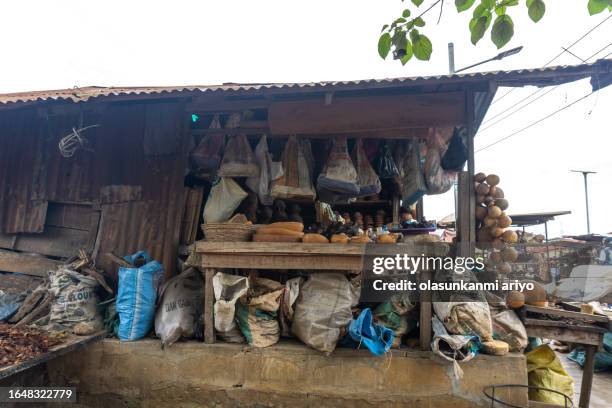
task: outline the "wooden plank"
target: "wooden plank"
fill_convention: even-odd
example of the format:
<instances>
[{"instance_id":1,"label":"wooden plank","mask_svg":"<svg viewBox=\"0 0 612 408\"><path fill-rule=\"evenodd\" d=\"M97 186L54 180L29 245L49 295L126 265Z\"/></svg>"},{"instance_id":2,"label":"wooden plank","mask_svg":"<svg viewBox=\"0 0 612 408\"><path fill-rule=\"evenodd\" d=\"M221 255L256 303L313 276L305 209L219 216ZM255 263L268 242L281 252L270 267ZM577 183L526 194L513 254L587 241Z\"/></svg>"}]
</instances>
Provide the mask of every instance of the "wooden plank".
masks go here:
<instances>
[{"instance_id":1,"label":"wooden plank","mask_svg":"<svg viewBox=\"0 0 612 408\"><path fill-rule=\"evenodd\" d=\"M89 232L75 229L47 226L42 234L19 234L12 249L24 252L35 253L44 255L64 258L68 258L77 254L79 249L83 248L87 249L89 245ZM5 245L7 241L13 239L11 235L0 234L0 248L11 249L11 247Z\"/></svg>"},{"instance_id":2,"label":"wooden plank","mask_svg":"<svg viewBox=\"0 0 612 408\"><path fill-rule=\"evenodd\" d=\"M573 330L585 331L599 333L603 333L607 332L607 328L592 325L580 324L574 324L562 321L549 320L537 319L526 318L522 320L525 325L553 327L566 328Z\"/></svg>"},{"instance_id":3,"label":"wooden plank","mask_svg":"<svg viewBox=\"0 0 612 408\"><path fill-rule=\"evenodd\" d=\"M457 208L456 226L459 245L458 251L461 256L465 257L469 257L469 248L468 244L470 240L469 217L469 191L468 184L471 182L467 171L460 171L458 177Z\"/></svg>"},{"instance_id":4,"label":"wooden plank","mask_svg":"<svg viewBox=\"0 0 612 408\"><path fill-rule=\"evenodd\" d=\"M55 270L62 262L54 260L41 256L21 253L0 249L0 271L8 272L21 273L36 276L47 277L47 270Z\"/></svg>"},{"instance_id":5,"label":"wooden plank","mask_svg":"<svg viewBox=\"0 0 612 408\"><path fill-rule=\"evenodd\" d=\"M335 270L339 271L356 270L363 270L364 263L361 256L321 255L300 255L242 254L237 253L233 254L206 254L201 257L202 268L225 268L248 269L276 269L274 270L293 269L320 270L326 271Z\"/></svg>"},{"instance_id":6,"label":"wooden plank","mask_svg":"<svg viewBox=\"0 0 612 408\"><path fill-rule=\"evenodd\" d=\"M585 348L585 361L583 369L583 373L581 383L581 389L579 401L579 408L588 408L590 403L590 397L591 393L594 370L595 358L595 354L598 347L591 345L587 345Z\"/></svg>"},{"instance_id":7,"label":"wooden plank","mask_svg":"<svg viewBox=\"0 0 612 408\"><path fill-rule=\"evenodd\" d=\"M101 331L89 336L80 336L72 335L62 343L53 347L46 353L39 356L11 366L0 368L0 380L7 378L13 375L66 354L70 352L75 351L87 345L105 338L107 334L106 331Z\"/></svg>"},{"instance_id":8,"label":"wooden plank","mask_svg":"<svg viewBox=\"0 0 612 408\"><path fill-rule=\"evenodd\" d=\"M268 118L271 134L310 134L351 132L358 131L389 130L405 128L424 128L434 126L456 126L465 124L465 98L463 92L451 92L447 93L423 94L406 94L382 96L342 97L336 96L331 104L326 105L324 98L295 101L275 101L271 103L268 112Z\"/></svg>"},{"instance_id":9,"label":"wooden plank","mask_svg":"<svg viewBox=\"0 0 612 408\"><path fill-rule=\"evenodd\" d=\"M204 280L205 284L204 289L204 316L204 342L207 344L211 344L215 342L214 327L214 299L213 278L215 274L215 269L208 268L204 270Z\"/></svg>"},{"instance_id":10,"label":"wooden plank","mask_svg":"<svg viewBox=\"0 0 612 408\"><path fill-rule=\"evenodd\" d=\"M607 324L609 322L609 318L606 316L602 316L593 314L589 314L572 311L553 308L537 307L538 306L525 305L523 309L526 312L532 312L541 314L548 315L563 317L585 321L599 322Z\"/></svg>"},{"instance_id":11,"label":"wooden plank","mask_svg":"<svg viewBox=\"0 0 612 408\"><path fill-rule=\"evenodd\" d=\"M147 104L145 110L145 122L143 146L144 152L146 156L172 154L177 152L180 145L181 131L180 115L176 113L179 107L182 112L182 105L172 102L164 103Z\"/></svg>"},{"instance_id":12,"label":"wooden plank","mask_svg":"<svg viewBox=\"0 0 612 408\"><path fill-rule=\"evenodd\" d=\"M200 214L202 209L203 195L203 188L185 188L185 201L181 229L180 244L185 245L191 244L195 241L200 224Z\"/></svg>"},{"instance_id":13,"label":"wooden plank","mask_svg":"<svg viewBox=\"0 0 612 408\"><path fill-rule=\"evenodd\" d=\"M601 333L588 332L584 331L578 331L565 328L554 327L536 326L525 325L528 336L552 339L560 341L589 345L599 346L602 342L603 336Z\"/></svg>"},{"instance_id":14,"label":"wooden plank","mask_svg":"<svg viewBox=\"0 0 612 408\"><path fill-rule=\"evenodd\" d=\"M475 210L476 206L475 187L473 182L475 173L475 163L474 140L476 131L475 127L475 123L474 91L469 91L465 93L466 103L465 111L467 130L467 148L468 152L467 169L468 176L467 189L467 207L468 217L464 222L464 228L468 229L469 237L468 241L469 245L467 254L463 256L474 258L475 254L476 228L476 217Z\"/></svg>"}]
</instances>

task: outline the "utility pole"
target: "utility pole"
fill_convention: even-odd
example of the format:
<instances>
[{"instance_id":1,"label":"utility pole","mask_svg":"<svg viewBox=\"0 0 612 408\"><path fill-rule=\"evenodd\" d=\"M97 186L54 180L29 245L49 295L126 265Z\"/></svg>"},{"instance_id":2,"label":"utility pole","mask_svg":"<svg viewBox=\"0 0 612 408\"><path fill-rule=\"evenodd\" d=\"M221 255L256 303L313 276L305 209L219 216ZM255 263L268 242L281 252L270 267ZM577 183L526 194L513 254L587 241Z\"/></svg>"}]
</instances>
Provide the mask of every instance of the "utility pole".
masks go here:
<instances>
[{"instance_id":1,"label":"utility pole","mask_svg":"<svg viewBox=\"0 0 612 408\"><path fill-rule=\"evenodd\" d=\"M587 234L590 234L590 225L589 212L588 191L588 187L587 178L588 174L595 174L597 173L593 171L575 170L569 170L572 172L578 173L582 173L584 178L585 199L586 211L587 230Z\"/></svg>"},{"instance_id":2,"label":"utility pole","mask_svg":"<svg viewBox=\"0 0 612 408\"><path fill-rule=\"evenodd\" d=\"M450 42L449 44L448 42L448 54L449 74L451 74L451 75L455 73L454 51L454 43Z\"/></svg>"}]
</instances>

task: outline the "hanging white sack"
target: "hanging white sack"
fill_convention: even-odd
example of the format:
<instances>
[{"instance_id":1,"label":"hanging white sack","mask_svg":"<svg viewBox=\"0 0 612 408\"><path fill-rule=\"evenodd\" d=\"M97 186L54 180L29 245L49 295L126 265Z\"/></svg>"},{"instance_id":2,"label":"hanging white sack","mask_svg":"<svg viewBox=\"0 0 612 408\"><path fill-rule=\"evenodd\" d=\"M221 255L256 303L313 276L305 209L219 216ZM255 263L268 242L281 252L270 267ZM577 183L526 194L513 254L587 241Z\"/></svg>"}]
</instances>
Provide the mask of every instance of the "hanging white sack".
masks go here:
<instances>
[{"instance_id":1,"label":"hanging white sack","mask_svg":"<svg viewBox=\"0 0 612 408\"><path fill-rule=\"evenodd\" d=\"M235 210L248 195L232 178L222 177L213 185L209 194L203 213L204 223L217 223L227 221Z\"/></svg>"},{"instance_id":2,"label":"hanging white sack","mask_svg":"<svg viewBox=\"0 0 612 408\"><path fill-rule=\"evenodd\" d=\"M246 178L246 184L251 190L257 194L260 201L263 205L272 205L273 201L270 193L273 171L272 167L273 165L271 156L268 150L267 140L267 136L263 134L255 150L255 157L259 170L258 176ZM277 167L281 167L279 162Z\"/></svg>"}]
</instances>

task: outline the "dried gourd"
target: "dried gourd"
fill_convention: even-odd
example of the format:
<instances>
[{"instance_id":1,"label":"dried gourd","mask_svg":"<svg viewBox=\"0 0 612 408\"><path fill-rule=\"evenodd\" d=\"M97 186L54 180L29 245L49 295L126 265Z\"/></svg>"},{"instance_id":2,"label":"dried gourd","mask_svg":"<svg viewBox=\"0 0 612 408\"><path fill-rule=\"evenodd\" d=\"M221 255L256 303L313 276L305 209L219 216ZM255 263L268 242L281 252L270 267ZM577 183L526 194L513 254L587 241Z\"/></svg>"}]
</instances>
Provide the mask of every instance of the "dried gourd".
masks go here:
<instances>
[{"instance_id":1,"label":"dried gourd","mask_svg":"<svg viewBox=\"0 0 612 408\"><path fill-rule=\"evenodd\" d=\"M507 200L503 198L496 198L495 201L495 205L499 207L500 209L505 210L509 207L509 205L508 200Z\"/></svg>"},{"instance_id":2,"label":"dried gourd","mask_svg":"<svg viewBox=\"0 0 612 408\"><path fill-rule=\"evenodd\" d=\"M484 182L486 178L486 174L481 172L480 172L476 174L475 173L474 180L479 183L480 183Z\"/></svg>"},{"instance_id":3,"label":"dried gourd","mask_svg":"<svg viewBox=\"0 0 612 408\"><path fill-rule=\"evenodd\" d=\"M324 236L320 234L312 233L306 233L302 239L302 242L307 243L329 243L329 240Z\"/></svg>"},{"instance_id":4,"label":"dried gourd","mask_svg":"<svg viewBox=\"0 0 612 408\"><path fill-rule=\"evenodd\" d=\"M266 225L261 227L257 229L257 233L263 234L284 235L298 237L300 238L304 236L304 233L293 230L283 228L279 227L275 227L270 225Z\"/></svg>"},{"instance_id":5,"label":"dried gourd","mask_svg":"<svg viewBox=\"0 0 612 408\"><path fill-rule=\"evenodd\" d=\"M516 243L518 240L518 236L515 231L511 230L507 230L503 233L502 238L506 243Z\"/></svg>"},{"instance_id":6,"label":"dried gourd","mask_svg":"<svg viewBox=\"0 0 612 408\"><path fill-rule=\"evenodd\" d=\"M509 262L515 262L518 258L518 253L514 248L510 247L504 249L501 253L501 257L504 261Z\"/></svg>"},{"instance_id":7,"label":"dried gourd","mask_svg":"<svg viewBox=\"0 0 612 408\"><path fill-rule=\"evenodd\" d=\"M498 218L501 216L502 212L501 208L497 206L494 205L488 208L488 216L494 218Z\"/></svg>"},{"instance_id":8,"label":"dried gourd","mask_svg":"<svg viewBox=\"0 0 612 408\"><path fill-rule=\"evenodd\" d=\"M512 220L511 217L510 217L504 213L502 213L502 214L498 219L498 223L499 227L503 228L507 228L508 227L512 224Z\"/></svg>"},{"instance_id":9,"label":"dried gourd","mask_svg":"<svg viewBox=\"0 0 612 408\"><path fill-rule=\"evenodd\" d=\"M349 242L351 240L350 239L346 234L342 233L338 234L336 234L332 235L331 239L331 243L338 243L345 244Z\"/></svg>"},{"instance_id":10,"label":"dried gourd","mask_svg":"<svg viewBox=\"0 0 612 408\"><path fill-rule=\"evenodd\" d=\"M287 222L276 222L266 225L266 227L273 228L281 228L299 232L301 232L305 229L303 223L297 222L293 222L289 221Z\"/></svg>"},{"instance_id":11,"label":"dried gourd","mask_svg":"<svg viewBox=\"0 0 612 408\"><path fill-rule=\"evenodd\" d=\"M477 194L484 195L490 194L489 193L490 187L486 184L485 183L481 183L476 186L476 190Z\"/></svg>"},{"instance_id":12,"label":"dried gourd","mask_svg":"<svg viewBox=\"0 0 612 408\"><path fill-rule=\"evenodd\" d=\"M387 244L393 244L397 242L397 236L394 234L382 234L377 237L377 241L378 243Z\"/></svg>"},{"instance_id":13,"label":"dried gourd","mask_svg":"<svg viewBox=\"0 0 612 408\"><path fill-rule=\"evenodd\" d=\"M476 218L479 220L484 220L487 215L487 210L485 207L477 206L476 209Z\"/></svg>"},{"instance_id":14,"label":"dried gourd","mask_svg":"<svg viewBox=\"0 0 612 408\"><path fill-rule=\"evenodd\" d=\"M486 183L490 186L495 186L499 184L500 180L499 176L498 176L494 174L489 174L485 179Z\"/></svg>"},{"instance_id":15,"label":"dried gourd","mask_svg":"<svg viewBox=\"0 0 612 408\"><path fill-rule=\"evenodd\" d=\"M525 303L525 296L522 292L514 291L510 291L506 296L506 305L511 308L513 309L517 309L523 307Z\"/></svg>"},{"instance_id":16,"label":"dried gourd","mask_svg":"<svg viewBox=\"0 0 612 408\"><path fill-rule=\"evenodd\" d=\"M253 241L256 242L300 242L302 238L293 236L273 234L267 234L257 233L253 235Z\"/></svg>"},{"instance_id":17,"label":"dried gourd","mask_svg":"<svg viewBox=\"0 0 612 408\"><path fill-rule=\"evenodd\" d=\"M501 356L508 354L509 350L509 346L508 343L498 340L492 340L486 341L481 343L483 352L490 355Z\"/></svg>"},{"instance_id":18,"label":"dried gourd","mask_svg":"<svg viewBox=\"0 0 612 408\"><path fill-rule=\"evenodd\" d=\"M364 235L356 236L351 238L350 243L371 243L372 241L366 234L362 234Z\"/></svg>"}]
</instances>

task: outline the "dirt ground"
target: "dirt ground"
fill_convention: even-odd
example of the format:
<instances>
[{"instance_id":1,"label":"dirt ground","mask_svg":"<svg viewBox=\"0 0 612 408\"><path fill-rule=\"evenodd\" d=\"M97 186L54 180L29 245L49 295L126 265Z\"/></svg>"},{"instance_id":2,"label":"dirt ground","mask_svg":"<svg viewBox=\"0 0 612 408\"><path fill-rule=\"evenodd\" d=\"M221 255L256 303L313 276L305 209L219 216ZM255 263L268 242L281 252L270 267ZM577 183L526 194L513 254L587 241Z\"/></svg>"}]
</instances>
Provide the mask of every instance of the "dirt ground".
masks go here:
<instances>
[{"instance_id":1,"label":"dirt ground","mask_svg":"<svg viewBox=\"0 0 612 408\"><path fill-rule=\"evenodd\" d=\"M590 408L609 408L612 403L612 371L606 371L608 372L595 373L594 377L590 402ZM563 365L566 370L575 380L575 388L574 403L577 408L580 395L581 382L582 376L582 368L576 363L567 358L568 354L564 354L558 353Z\"/></svg>"}]
</instances>

